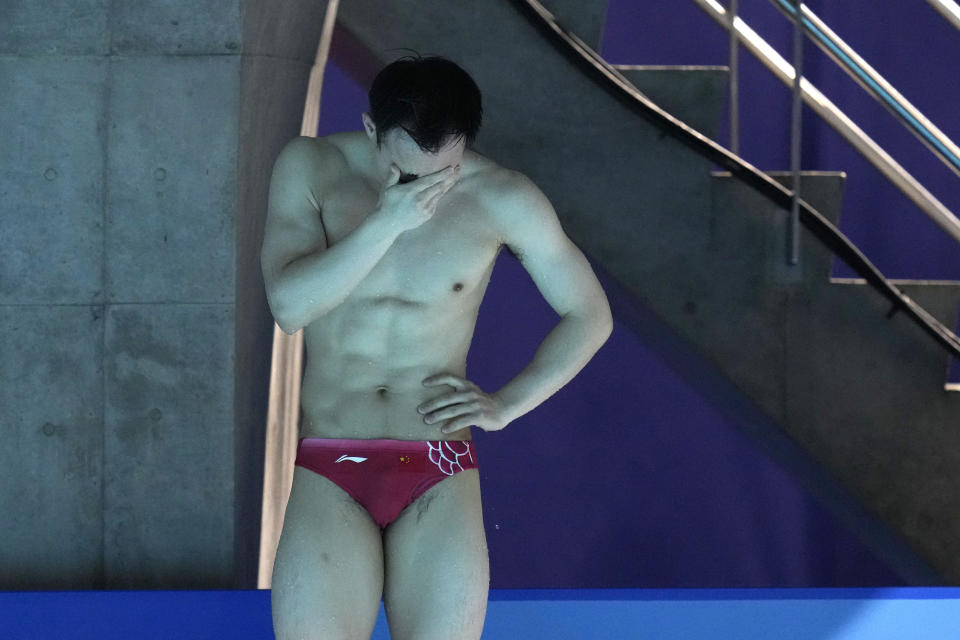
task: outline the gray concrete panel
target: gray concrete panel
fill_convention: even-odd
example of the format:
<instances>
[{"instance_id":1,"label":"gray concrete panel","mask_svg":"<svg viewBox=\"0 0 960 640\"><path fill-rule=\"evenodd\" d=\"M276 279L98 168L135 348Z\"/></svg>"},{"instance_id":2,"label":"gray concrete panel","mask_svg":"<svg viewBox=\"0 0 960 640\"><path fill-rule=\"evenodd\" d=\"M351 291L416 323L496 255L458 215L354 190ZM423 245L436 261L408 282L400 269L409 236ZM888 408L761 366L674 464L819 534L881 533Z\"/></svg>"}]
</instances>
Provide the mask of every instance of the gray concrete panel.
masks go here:
<instances>
[{"instance_id":1,"label":"gray concrete panel","mask_svg":"<svg viewBox=\"0 0 960 640\"><path fill-rule=\"evenodd\" d=\"M323 23L328 4L328 0L285 0L279 3L272 0L246 0L242 3L243 23L243 36L242 53L245 57L258 56L296 60L309 64L313 63L318 45L320 29ZM350 2L346 0L341 6Z\"/></svg>"},{"instance_id":2,"label":"gray concrete panel","mask_svg":"<svg viewBox=\"0 0 960 640\"><path fill-rule=\"evenodd\" d=\"M830 254L818 264L804 257L798 265L787 266L787 241L788 214L751 188L731 178L728 172L716 172L712 179L712 206L706 222L709 228L708 250L699 254L691 247L691 260L700 264L698 269L677 265L679 272L694 283L685 301L675 297L662 311L679 333L706 350L712 360L721 364L726 374L741 385L767 414L782 422L788 401L785 381L786 371L777 364L785 361L784 327L789 290L785 283L804 278L815 280L822 286L828 281ZM830 218L837 219L841 203L843 175L819 173L802 175L801 190L808 202ZM678 276L665 276L665 286ZM800 275L781 276L790 270ZM803 241L818 242L808 236Z\"/></svg>"},{"instance_id":3,"label":"gray concrete panel","mask_svg":"<svg viewBox=\"0 0 960 640\"><path fill-rule=\"evenodd\" d=\"M46 0L42 3L29 0L4 0L0 7L0 54L24 56L41 55L56 55L99 56L106 55L109 50L109 10L112 4L109 0Z\"/></svg>"},{"instance_id":4,"label":"gray concrete panel","mask_svg":"<svg viewBox=\"0 0 960 640\"><path fill-rule=\"evenodd\" d=\"M0 146L0 234L0 304L87 304L101 302L103 249L102 244L103 205L102 196L104 153L101 143L104 88L107 66L102 59L16 57L0 59L0 114L4 142Z\"/></svg>"},{"instance_id":5,"label":"gray concrete panel","mask_svg":"<svg viewBox=\"0 0 960 640\"><path fill-rule=\"evenodd\" d=\"M709 138L715 139L728 96L728 83L729 71L727 67L712 68L684 66L668 67L650 67L617 65L617 69L645 96L675 117Z\"/></svg>"},{"instance_id":6,"label":"gray concrete panel","mask_svg":"<svg viewBox=\"0 0 960 640\"><path fill-rule=\"evenodd\" d=\"M217 0L140 0L136 2L113 2L109 3L110 33L110 50L112 54L125 56L164 55L195 56L200 55L230 55L239 53L242 30L242 3Z\"/></svg>"},{"instance_id":7,"label":"gray concrete panel","mask_svg":"<svg viewBox=\"0 0 960 640\"><path fill-rule=\"evenodd\" d=\"M892 280L895 286L932 316L947 327L955 327L960 309L960 281ZM950 358L948 354L942 351L944 366L948 366Z\"/></svg>"},{"instance_id":8,"label":"gray concrete panel","mask_svg":"<svg viewBox=\"0 0 960 640\"><path fill-rule=\"evenodd\" d=\"M958 541L957 487L960 480L960 394L943 391L946 372L944 350L900 312L888 320L885 315L891 306L866 285L832 285L815 290L798 290L791 296L785 329L788 408L784 428L828 467L833 475L900 534L952 584L960 578L960 547Z\"/></svg>"},{"instance_id":9,"label":"gray concrete panel","mask_svg":"<svg viewBox=\"0 0 960 640\"><path fill-rule=\"evenodd\" d=\"M216 56L188 57L161 56L112 59L108 110L108 168L106 240L108 300L112 302L232 302L234 293L234 218L237 201L237 147L239 78L239 58Z\"/></svg>"},{"instance_id":10,"label":"gray concrete panel","mask_svg":"<svg viewBox=\"0 0 960 640\"><path fill-rule=\"evenodd\" d=\"M726 296L734 286L751 286L758 292L769 292L768 301L732 297L723 315L735 329L723 335L715 322L685 330L679 315L675 325L720 365L732 380L781 424L786 433L826 467L831 475L948 579L956 570L955 532L960 526L949 503L954 494L943 491L957 480L957 459L939 452L959 451L955 426L960 415L960 395L944 392L947 357L941 346L902 314L886 319L891 304L865 284L830 284L832 254L801 226L801 262L795 267L785 267L787 213L723 173L714 176L716 216L726 215L745 236L717 236L714 246L729 256L739 247L754 247L755 255L739 262L727 260L715 271L723 275ZM806 200L835 223L839 216L842 175L805 175L800 188ZM947 326L954 326L960 286L914 284L910 290ZM792 285L777 274L799 268L802 277ZM763 266L752 278L743 270L749 260ZM789 174L779 172L774 178L789 185ZM754 219L752 231L745 223Z\"/></svg>"},{"instance_id":11,"label":"gray concrete panel","mask_svg":"<svg viewBox=\"0 0 960 640\"><path fill-rule=\"evenodd\" d=\"M376 57L387 62L408 54L403 48L411 48L423 55L443 55L462 65L475 79L484 95L484 123L478 136L483 139L489 123L487 115L513 118L516 127L533 117L550 117L552 112L576 110L579 103L556 91L566 77L571 77L569 66L556 59L552 48L537 35L511 2L473 2L452 12L448 3L407 0L382 4L368 0L340 3L339 19L345 27L367 45ZM536 143L536 135L518 135L512 137L519 143ZM496 98L508 100L503 112L489 101ZM577 119L580 126L591 127L591 120L584 116ZM589 115L581 112L571 113L572 117ZM556 101L562 95L565 101L561 106ZM576 25L571 22L571 27L577 33ZM587 15L598 12L593 8Z\"/></svg>"},{"instance_id":12,"label":"gray concrete panel","mask_svg":"<svg viewBox=\"0 0 960 640\"><path fill-rule=\"evenodd\" d=\"M388 62L411 52L407 51L389 51L394 48L407 47L415 49L422 55L442 55L454 60L473 59L481 51L493 54L520 51L519 43L536 47L541 44L523 40L510 39L519 32L527 32L529 28L519 8L508 0L470 0L452 5L448 2L413 0L392 0L386 3L375 0L354 0L339 3L338 19L364 42L379 59ZM559 23L594 49L598 49L606 13L606 0L542 0L541 4L556 17ZM502 73L509 73L510 67L496 69Z\"/></svg>"},{"instance_id":13,"label":"gray concrete panel","mask_svg":"<svg viewBox=\"0 0 960 640\"><path fill-rule=\"evenodd\" d=\"M0 425L3 436L0 457L3 480L0 484L0 512L5 515L0 537L0 590L97 589L102 569L102 396L101 339L103 324L100 306L5 306L0 306L0 323L4 337L0 344L0 407L4 408Z\"/></svg>"},{"instance_id":14,"label":"gray concrete panel","mask_svg":"<svg viewBox=\"0 0 960 640\"><path fill-rule=\"evenodd\" d=\"M181 588L230 588L233 580L233 511L234 489L233 432L234 311L231 305L161 305L111 305L107 316L105 365L104 472L104 522L105 588L146 589L178 584Z\"/></svg>"},{"instance_id":15,"label":"gray concrete panel","mask_svg":"<svg viewBox=\"0 0 960 640\"><path fill-rule=\"evenodd\" d=\"M255 587L262 492L263 446L273 325L260 278L259 255L270 170L282 146L299 133L308 78L327 2L186 3L24 2L5 2L0 29L0 59L0 113L6 144L0 145L0 241L0 326L6 337L0 406L14 444L0 454L7 470L0 496L9 523L0 536L2 588L250 588ZM104 308L110 320L104 348Z\"/></svg>"},{"instance_id":16,"label":"gray concrete panel","mask_svg":"<svg viewBox=\"0 0 960 640\"><path fill-rule=\"evenodd\" d=\"M606 0L542 0L542 4L552 13L559 24L570 31L592 48L599 51L603 28L606 18L607 4ZM474 0L481 4L484 0Z\"/></svg>"}]
</instances>

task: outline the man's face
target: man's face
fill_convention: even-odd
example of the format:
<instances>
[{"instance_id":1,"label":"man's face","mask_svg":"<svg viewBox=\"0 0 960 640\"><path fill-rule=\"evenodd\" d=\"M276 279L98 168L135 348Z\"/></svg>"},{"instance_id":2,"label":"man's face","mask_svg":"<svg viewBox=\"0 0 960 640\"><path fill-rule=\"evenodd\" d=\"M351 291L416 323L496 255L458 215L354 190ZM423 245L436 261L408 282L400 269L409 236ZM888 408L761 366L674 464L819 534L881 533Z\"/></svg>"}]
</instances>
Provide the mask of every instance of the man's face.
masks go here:
<instances>
[{"instance_id":1,"label":"man's face","mask_svg":"<svg viewBox=\"0 0 960 640\"><path fill-rule=\"evenodd\" d=\"M375 149L381 174L385 177L389 172L391 163L396 164L401 172L398 182L403 184L421 176L437 172L449 166L455 166L461 163L465 147L463 139L449 137L438 153L434 154L423 151L409 135L402 128L394 128L387 132L379 149ZM372 139L375 145L375 129L373 129ZM369 134L373 126L370 122Z\"/></svg>"}]
</instances>

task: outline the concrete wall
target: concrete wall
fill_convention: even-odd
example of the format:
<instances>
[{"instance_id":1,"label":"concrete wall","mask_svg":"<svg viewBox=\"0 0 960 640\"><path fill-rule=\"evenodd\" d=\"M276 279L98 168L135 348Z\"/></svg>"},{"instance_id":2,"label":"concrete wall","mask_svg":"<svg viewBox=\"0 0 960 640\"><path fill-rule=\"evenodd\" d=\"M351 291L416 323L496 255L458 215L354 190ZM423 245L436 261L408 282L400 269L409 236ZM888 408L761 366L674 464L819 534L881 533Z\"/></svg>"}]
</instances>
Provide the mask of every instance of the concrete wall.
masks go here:
<instances>
[{"instance_id":1,"label":"concrete wall","mask_svg":"<svg viewBox=\"0 0 960 640\"><path fill-rule=\"evenodd\" d=\"M115 2L4 2L0 24L0 179L3 188L0 227L0 423L6 442L0 449L0 508L7 518L0 532L0 589L254 588L263 462L263 438L272 326L259 273L259 250L270 170L280 147L299 133L306 83L321 28L326 2Z\"/></svg>"}]
</instances>

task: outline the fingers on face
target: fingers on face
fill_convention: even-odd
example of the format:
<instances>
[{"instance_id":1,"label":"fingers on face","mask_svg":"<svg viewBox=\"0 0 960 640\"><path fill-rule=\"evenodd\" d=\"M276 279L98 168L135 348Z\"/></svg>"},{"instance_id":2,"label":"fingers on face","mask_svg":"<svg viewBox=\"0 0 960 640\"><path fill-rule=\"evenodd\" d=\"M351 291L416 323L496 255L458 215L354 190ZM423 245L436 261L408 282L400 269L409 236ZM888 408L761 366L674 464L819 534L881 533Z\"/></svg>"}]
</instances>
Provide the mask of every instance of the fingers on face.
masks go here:
<instances>
[{"instance_id":1,"label":"fingers on face","mask_svg":"<svg viewBox=\"0 0 960 640\"><path fill-rule=\"evenodd\" d=\"M457 177L451 174L451 175L445 177L441 180L435 183L430 189L438 192L439 193L444 193L450 190L450 189L457 181Z\"/></svg>"},{"instance_id":2,"label":"fingers on face","mask_svg":"<svg viewBox=\"0 0 960 640\"><path fill-rule=\"evenodd\" d=\"M444 183L452 183L456 181L459 176L459 172L451 165L436 173L439 182Z\"/></svg>"},{"instance_id":3,"label":"fingers on face","mask_svg":"<svg viewBox=\"0 0 960 640\"><path fill-rule=\"evenodd\" d=\"M426 206L432 210L435 209L439 201L445 193L445 191L440 191L429 198L426 203Z\"/></svg>"},{"instance_id":4,"label":"fingers on face","mask_svg":"<svg viewBox=\"0 0 960 640\"><path fill-rule=\"evenodd\" d=\"M431 196L442 194L444 192L449 188L450 182L445 179L436 183L430 187L427 191Z\"/></svg>"}]
</instances>

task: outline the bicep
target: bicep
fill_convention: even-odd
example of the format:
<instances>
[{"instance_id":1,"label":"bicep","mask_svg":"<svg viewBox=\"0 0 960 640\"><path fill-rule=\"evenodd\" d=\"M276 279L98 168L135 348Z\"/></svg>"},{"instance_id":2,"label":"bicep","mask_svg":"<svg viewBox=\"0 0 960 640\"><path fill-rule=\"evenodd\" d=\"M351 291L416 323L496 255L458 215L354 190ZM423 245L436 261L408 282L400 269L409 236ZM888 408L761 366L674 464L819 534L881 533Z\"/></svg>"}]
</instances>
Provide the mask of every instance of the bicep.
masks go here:
<instances>
[{"instance_id":1,"label":"bicep","mask_svg":"<svg viewBox=\"0 0 960 640\"><path fill-rule=\"evenodd\" d=\"M321 216L322 195L317 187L319 183L318 174L322 169L322 155L317 153L316 142L310 138L301 136L292 140L284 147L274 164L269 187L268 206L261 253L261 265L268 296L271 300L280 275L286 266L303 255L327 248L327 239Z\"/></svg>"},{"instance_id":2,"label":"bicep","mask_svg":"<svg viewBox=\"0 0 960 640\"><path fill-rule=\"evenodd\" d=\"M508 206L504 208L503 241L525 267L543 297L559 315L564 316L570 313L609 314L609 307L604 293L586 257L565 233L553 207L544 194L531 181L521 174L518 189L512 190Z\"/></svg>"}]
</instances>

